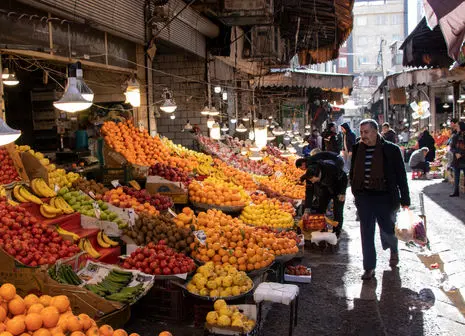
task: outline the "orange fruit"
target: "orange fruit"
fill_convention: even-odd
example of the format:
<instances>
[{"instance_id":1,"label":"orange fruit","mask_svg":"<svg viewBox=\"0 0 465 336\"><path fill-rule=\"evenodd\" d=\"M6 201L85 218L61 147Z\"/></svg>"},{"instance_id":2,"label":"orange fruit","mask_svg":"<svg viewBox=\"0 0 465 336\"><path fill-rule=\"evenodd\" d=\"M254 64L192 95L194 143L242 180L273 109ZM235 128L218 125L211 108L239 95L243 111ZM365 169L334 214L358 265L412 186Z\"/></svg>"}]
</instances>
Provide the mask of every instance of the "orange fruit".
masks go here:
<instances>
[{"instance_id":1,"label":"orange fruit","mask_svg":"<svg viewBox=\"0 0 465 336\"><path fill-rule=\"evenodd\" d=\"M2 307L0 305L0 322L2 322L6 319L7 315L7 311Z\"/></svg>"},{"instance_id":2,"label":"orange fruit","mask_svg":"<svg viewBox=\"0 0 465 336\"><path fill-rule=\"evenodd\" d=\"M128 336L141 336L137 333L132 333ZM1 335L0 334L0 336L1 336Z\"/></svg>"},{"instance_id":3,"label":"orange fruit","mask_svg":"<svg viewBox=\"0 0 465 336\"><path fill-rule=\"evenodd\" d=\"M83 325L81 321L78 316L71 315L73 316L69 316L66 320L66 324L67 330L73 332L77 331L81 331L83 327Z\"/></svg>"},{"instance_id":4,"label":"orange fruit","mask_svg":"<svg viewBox=\"0 0 465 336\"><path fill-rule=\"evenodd\" d=\"M24 301L26 305L27 309L28 308L34 304L39 303L39 298L34 294L30 294L25 297L24 296Z\"/></svg>"},{"instance_id":5,"label":"orange fruit","mask_svg":"<svg viewBox=\"0 0 465 336\"><path fill-rule=\"evenodd\" d=\"M0 295L5 301L9 301L15 298L16 294L16 290L15 286L9 283L4 283L0 288Z\"/></svg>"},{"instance_id":6,"label":"orange fruit","mask_svg":"<svg viewBox=\"0 0 465 336\"><path fill-rule=\"evenodd\" d=\"M26 326L24 320L21 320L23 319L17 317L13 317L13 318L7 321L6 326L6 331L7 331L14 335L18 335L22 333L26 330Z\"/></svg>"},{"instance_id":7,"label":"orange fruit","mask_svg":"<svg viewBox=\"0 0 465 336\"><path fill-rule=\"evenodd\" d=\"M47 307L43 309L40 313L42 317L44 327L49 328L54 328L57 324L59 320L60 315L56 307Z\"/></svg>"},{"instance_id":8,"label":"orange fruit","mask_svg":"<svg viewBox=\"0 0 465 336\"><path fill-rule=\"evenodd\" d=\"M113 334L113 328L110 326L105 324L100 327L99 330L101 336L112 336Z\"/></svg>"},{"instance_id":9,"label":"orange fruit","mask_svg":"<svg viewBox=\"0 0 465 336\"><path fill-rule=\"evenodd\" d=\"M0 333L0 336L14 336L14 335L7 331L4 331Z\"/></svg>"},{"instance_id":10,"label":"orange fruit","mask_svg":"<svg viewBox=\"0 0 465 336\"><path fill-rule=\"evenodd\" d=\"M43 323L41 315L38 313L31 313L26 316L25 321L26 327L28 331L33 331L37 330L41 328Z\"/></svg>"},{"instance_id":11,"label":"orange fruit","mask_svg":"<svg viewBox=\"0 0 465 336\"><path fill-rule=\"evenodd\" d=\"M35 313L40 313L44 308L44 306L43 305L39 303L35 303L30 306L27 312L28 314Z\"/></svg>"},{"instance_id":12,"label":"orange fruit","mask_svg":"<svg viewBox=\"0 0 465 336\"><path fill-rule=\"evenodd\" d=\"M73 332L72 332L70 336L87 336L81 331L75 331Z\"/></svg>"},{"instance_id":13,"label":"orange fruit","mask_svg":"<svg viewBox=\"0 0 465 336\"><path fill-rule=\"evenodd\" d=\"M44 307L48 307L49 306L52 299L52 297L48 295L42 295L39 299L39 303L41 303Z\"/></svg>"},{"instance_id":14,"label":"orange fruit","mask_svg":"<svg viewBox=\"0 0 465 336\"><path fill-rule=\"evenodd\" d=\"M70 306L70 302L67 296L63 295L59 295L52 298L50 302L50 305L56 307L60 313L63 313L67 311Z\"/></svg>"},{"instance_id":15,"label":"orange fruit","mask_svg":"<svg viewBox=\"0 0 465 336\"><path fill-rule=\"evenodd\" d=\"M23 299L14 298L14 299L8 302L8 307L9 313L11 313L13 315L20 315L25 313L26 311L26 306Z\"/></svg>"},{"instance_id":16,"label":"orange fruit","mask_svg":"<svg viewBox=\"0 0 465 336\"><path fill-rule=\"evenodd\" d=\"M87 330L86 335L87 336L98 336L100 335L99 328L95 326Z\"/></svg>"},{"instance_id":17,"label":"orange fruit","mask_svg":"<svg viewBox=\"0 0 465 336\"><path fill-rule=\"evenodd\" d=\"M83 329L83 330L87 330L92 327L92 319L86 314L80 314L78 316L81 322Z\"/></svg>"},{"instance_id":18,"label":"orange fruit","mask_svg":"<svg viewBox=\"0 0 465 336\"><path fill-rule=\"evenodd\" d=\"M128 333L123 329L118 329L113 332L113 336L128 336Z\"/></svg>"},{"instance_id":19,"label":"orange fruit","mask_svg":"<svg viewBox=\"0 0 465 336\"><path fill-rule=\"evenodd\" d=\"M52 336L56 335L60 335L64 334L62 328L58 326L55 327L50 329L49 330L52 335Z\"/></svg>"},{"instance_id":20,"label":"orange fruit","mask_svg":"<svg viewBox=\"0 0 465 336\"><path fill-rule=\"evenodd\" d=\"M33 334L33 336L52 336L51 332L48 329L43 328L36 330Z\"/></svg>"},{"instance_id":21,"label":"orange fruit","mask_svg":"<svg viewBox=\"0 0 465 336\"><path fill-rule=\"evenodd\" d=\"M158 335L161 336L174 336L168 331L163 331Z\"/></svg>"}]
</instances>

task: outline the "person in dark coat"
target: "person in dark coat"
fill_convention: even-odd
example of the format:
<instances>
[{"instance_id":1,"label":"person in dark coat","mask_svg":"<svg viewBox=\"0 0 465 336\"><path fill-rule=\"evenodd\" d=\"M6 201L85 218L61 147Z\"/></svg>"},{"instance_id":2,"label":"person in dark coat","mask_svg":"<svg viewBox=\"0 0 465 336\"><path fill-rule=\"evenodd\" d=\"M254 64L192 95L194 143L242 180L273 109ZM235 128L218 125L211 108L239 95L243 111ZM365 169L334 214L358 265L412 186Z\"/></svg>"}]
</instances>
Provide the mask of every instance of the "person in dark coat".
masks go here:
<instances>
[{"instance_id":1,"label":"person in dark coat","mask_svg":"<svg viewBox=\"0 0 465 336\"><path fill-rule=\"evenodd\" d=\"M323 139L322 144L322 150L324 151L328 151L336 153L339 153L340 149L338 145L336 128L336 124L334 123L329 123L327 128L325 132L322 135Z\"/></svg>"},{"instance_id":2,"label":"person in dark coat","mask_svg":"<svg viewBox=\"0 0 465 336\"><path fill-rule=\"evenodd\" d=\"M398 140L397 139L397 135L393 129L391 128L389 123L385 122L382 126L382 135L384 139L391 142L395 144L397 144Z\"/></svg>"},{"instance_id":3,"label":"person in dark coat","mask_svg":"<svg viewBox=\"0 0 465 336\"><path fill-rule=\"evenodd\" d=\"M453 135L451 142L450 149L453 154L452 166L454 170L454 192L449 197L459 197L459 192L460 174L462 170L465 175L465 122L458 122L458 132Z\"/></svg>"},{"instance_id":4,"label":"person in dark coat","mask_svg":"<svg viewBox=\"0 0 465 336\"><path fill-rule=\"evenodd\" d=\"M344 170L347 172L349 171L352 154L352 148L356 141L356 137L355 133L351 130L350 125L347 123L343 123L341 126L342 136L343 134L342 149L342 156L344 160L345 164Z\"/></svg>"},{"instance_id":5,"label":"person in dark coat","mask_svg":"<svg viewBox=\"0 0 465 336\"><path fill-rule=\"evenodd\" d=\"M378 123L370 118L360 122L360 131L361 139L353 148L353 155L349 177L360 221L360 227L362 240L363 266L365 271L362 276L362 280L371 280L375 275L376 262L375 237L375 227L376 221L380 229L380 234L383 249L390 249L391 254L390 261L390 266L394 268L398 265L399 260L398 249L398 241L395 235L395 228L396 214L400 206L408 209L410 202L409 189L405 167L400 149L397 145L385 140L378 132Z\"/></svg>"},{"instance_id":6,"label":"person in dark coat","mask_svg":"<svg viewBox=\"0 0 465 336\"><path fill-rule=\"evenodd\" d=\"M427 129L425 129L421 136L419 138L418 143L418 147L421 148L426 147L430 150L425 158L426 161L430 162L434 162L435 156L435 142L433 137L432 137Z\"/></svg>"}]
</instances>

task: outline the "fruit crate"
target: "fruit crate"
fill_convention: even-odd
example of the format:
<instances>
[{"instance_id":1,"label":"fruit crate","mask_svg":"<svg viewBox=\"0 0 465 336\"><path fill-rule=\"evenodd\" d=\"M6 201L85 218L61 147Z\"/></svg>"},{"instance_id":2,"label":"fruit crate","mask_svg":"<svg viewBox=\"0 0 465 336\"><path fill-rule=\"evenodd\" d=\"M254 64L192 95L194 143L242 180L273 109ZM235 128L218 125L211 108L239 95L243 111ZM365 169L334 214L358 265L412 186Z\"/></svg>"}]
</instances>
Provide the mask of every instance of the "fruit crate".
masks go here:
<instances>
[{"instance_id":1,"label":"fruit crate","mask_svg":"<svg viewBox=\"0 0 465 336\"><path fill-rule=\"evenodd\" d=\"M130 169L125 165L123 165L119 167L121 168L102 168L102 182L105 186L109 186L114 187L110 184L113 180L117 180L121 183L125 184L131 180L132 180Z\"/></svg>"}]
</instances>

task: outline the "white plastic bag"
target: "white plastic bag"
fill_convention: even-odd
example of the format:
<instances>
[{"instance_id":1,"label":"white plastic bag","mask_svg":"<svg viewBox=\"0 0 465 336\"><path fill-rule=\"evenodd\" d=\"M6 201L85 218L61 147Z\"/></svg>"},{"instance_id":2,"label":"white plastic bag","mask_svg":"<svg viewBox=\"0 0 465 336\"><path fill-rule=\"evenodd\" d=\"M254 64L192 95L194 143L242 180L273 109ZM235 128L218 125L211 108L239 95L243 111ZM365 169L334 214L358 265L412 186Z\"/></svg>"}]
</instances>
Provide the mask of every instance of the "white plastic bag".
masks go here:
<instances>
[{"instance_id":1,"label":"white plastic bag","mask_svg":"<svg viewBox=\"0 0 465 336\"><path fill-rule=\"evenodd\" d=\"M410 210L404 209L398 213L395 228L395 234L398 239L405 242L410 242L414 240L415 236L414 234L415 230L415 225L420 222L422 222L421 218Z\"/></svg>"}]
</instances>

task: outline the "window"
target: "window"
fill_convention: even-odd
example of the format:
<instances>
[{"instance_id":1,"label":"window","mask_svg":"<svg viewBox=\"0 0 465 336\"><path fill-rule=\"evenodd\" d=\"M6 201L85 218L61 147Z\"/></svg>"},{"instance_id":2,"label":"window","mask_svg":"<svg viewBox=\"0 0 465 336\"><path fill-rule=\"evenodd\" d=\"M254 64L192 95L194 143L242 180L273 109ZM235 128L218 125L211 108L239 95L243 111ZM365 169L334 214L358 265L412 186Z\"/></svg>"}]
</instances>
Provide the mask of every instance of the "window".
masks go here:
<instances>
[{"instance_id":1,"label":"window","mask_svg":"<svg viewBox=\"0 0 465 336\"><path fill-rule=\"evenodd\" d=\"M366 56L358 56L358 63L359 65L363 65L368 63L368 57Z\"/></svg>"},{"instance_id":2,"label":"window","mask_svg":"<svg viewBox=\"0 0 465 336\"><path fill-rule=\"evenodd\" d=\"M368 38L365 36L359 36L357 39L357 45L360 46L366 46L368 43Z\"/></svg>"},{"instance_id":3,"label":"window","mask_svg":"<svg viewBox=\"0 0 465 336\"><path fill-rule=\"evenodd\" d=\"M357 16L356 19L356 25L359 26L363 26L367 25L367 16Z\"/></svg>"},{"instance_id":4,"label":"window","mask_svg":"<svg viewBox=\"0 0 465 336\"><path fill-rule=\"evenodd\" d=\"M391 16L391 24L394 25L398 25L402 24L402 14L394 14L392 15Z\"/></svg>"},{"instance_id":5,"label":"window","mask_svg":"<svg viewBox=\"0 0 465 336\"><path fill-rule=\"evenodd\" d=\"M346 68L347 66L347 57L343 57L339 58L339 65L338 63L339 68Z\"/></svg>"},{"instance_id":6,"label":"window","mask_svg":"<svg viewBox=\"0 0 465 336\"><path fill-rule=\"evenodd\" d=\"M388 17L385 15L377 15L376 17L376 21L375 21L377 25L384 25L388 24Z\"/></svg>"}]
</instances>

